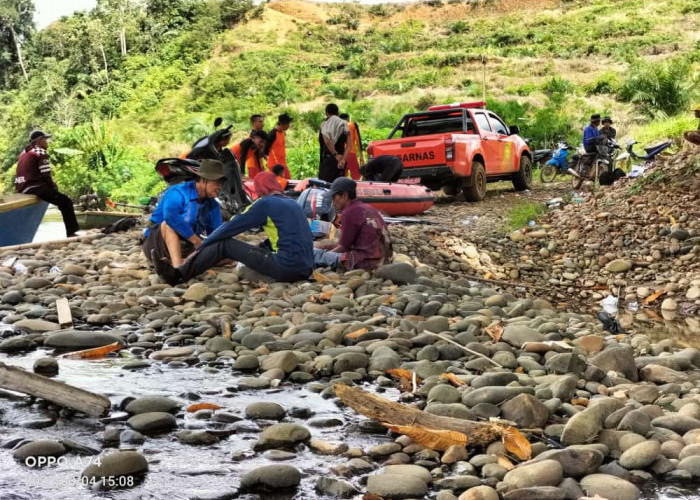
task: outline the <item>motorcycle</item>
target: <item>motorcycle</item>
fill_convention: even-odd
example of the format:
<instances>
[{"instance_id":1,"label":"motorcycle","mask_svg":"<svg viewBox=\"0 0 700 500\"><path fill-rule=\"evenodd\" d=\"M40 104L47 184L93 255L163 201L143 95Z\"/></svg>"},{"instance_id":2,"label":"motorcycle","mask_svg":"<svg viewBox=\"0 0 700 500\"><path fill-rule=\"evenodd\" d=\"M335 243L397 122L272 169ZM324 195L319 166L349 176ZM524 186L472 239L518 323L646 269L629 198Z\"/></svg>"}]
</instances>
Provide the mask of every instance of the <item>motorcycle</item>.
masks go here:
<instances>
[{"instance_id":1,"label":"motorcycle","mask_svg":"<svg viewBox=\"0 0 700 500\"><path fill-rule=\"evenodd\" d=\"M235 156L230 149L222 146L225 141L231 134L230 125L222 129L215 130L211 135L203 137L196 141L186 158L166 158L158 160L155 167L156 171L169 187L195 178L202 160L207 159L215 159L221 161L224 168L225 178L222 184L222 188L217 198L222 210L222 215L225 220L236 214L240 213L245 207L251 204L252 200L244 188L241 176L240 166ZM222 118L217 118L214 123L216 129L222 124ZM158 195L158 201L162 196L165 190Z\"/></svg>"},{"instance_id":2,"label":"motorcycle","mask_svg":"<svg viewBox=\"0 0 700 500\"><path fill-rule=\"evenodd\" d=\"M540 178L543 183L552 182L558 174L566 174L568 170L571 158L570 151L570 146L564 141L559 142L557 150L553 152L552 157L541 167Z\"/></svg>"},{"instance_id":3,"label":"motorcycle","mask_svg":"<svg viewBox=\"0 0 700 500\"><path fill-rule=\"evenodd\" d=\"M539 149L532 151L533 160L533 164L540 167L544 166L546 162L552 158L554 151L551 149Z\"/></svg>"},{"instance_id":4,"label":"motorcycle","mask_svg":"<svg viewBox=\"0 0 700 500\"><path fill-rule=\"evenodd\" d=\"M637 142L630 138L626 143L626 150L618 155L615 161L620 165L624 165L628 167L627 170L631 170L631 164L632 160L642 161L644 167L656 160L657 156L672 145L672 141L667 141L651 146L644 147L646 154L642 155L638 155L633 149Z\"/></svg>"},{"instance_id":5,"label":"motorcycle","mask_svg":"<svg viewBox=\"0 0 700 500\"><path fill-rule=\"evenodd\" d=\"M593 153L588 153L580 147L573 164L569 171L572 176L572 186L575 190L579 189L586 180L595 182L599 182L600 176L605 172L612 176L614 168L614 163L613 152L620 147L615 140L600 136L596 142L596 151Z\"/></svg>"}]
</instances>

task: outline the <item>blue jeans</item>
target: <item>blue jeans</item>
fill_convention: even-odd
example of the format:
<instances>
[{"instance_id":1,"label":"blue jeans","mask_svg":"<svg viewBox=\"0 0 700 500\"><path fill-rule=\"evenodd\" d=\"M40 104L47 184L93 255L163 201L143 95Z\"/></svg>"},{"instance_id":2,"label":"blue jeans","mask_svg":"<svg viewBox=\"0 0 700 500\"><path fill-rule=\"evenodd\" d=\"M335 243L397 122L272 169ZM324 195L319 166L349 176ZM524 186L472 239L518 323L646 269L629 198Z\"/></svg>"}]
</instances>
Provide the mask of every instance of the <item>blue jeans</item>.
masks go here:
<instances>
[{"instance_id":1,"label":"blue jeans","mask_svg":"<svg viewBox=\"0 0 700 500\"><path fill-rule=\"evenodd\" d=\"M321 249L313 248L314 258L314 263L315 267L329 267L333 269L338 269L341 265L341 261L342 253L334 252Z\"/></svg>"}]
</instances>

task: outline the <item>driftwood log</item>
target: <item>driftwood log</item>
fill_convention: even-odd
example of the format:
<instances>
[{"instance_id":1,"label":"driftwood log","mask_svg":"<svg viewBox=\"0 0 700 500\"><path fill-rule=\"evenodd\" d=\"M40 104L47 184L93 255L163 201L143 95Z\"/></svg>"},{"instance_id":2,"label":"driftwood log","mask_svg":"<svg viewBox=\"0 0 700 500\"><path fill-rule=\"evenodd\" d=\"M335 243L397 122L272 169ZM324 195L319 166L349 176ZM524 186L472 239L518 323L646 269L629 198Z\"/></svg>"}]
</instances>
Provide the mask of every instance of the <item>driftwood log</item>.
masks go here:
<instances>
[{"instance_id":1,"label":"driftwood log","mask_svg":"<svg viewBox=\"0 0 700 500\"><path fill-rule=\"evenodd\" d=\"M0 361L0 388L23 393L47 400L60 406L67 407L94 417L98 417L107 413L110 407L110 402L108 398L61 382L32 373L17 367L6 365Z\"/></svg>"},{"instance_id":2,"label":"driftwood log","mask_svg":"<svg viewBox=\"0 0 700 500\"><path fill-rule=\"evenodd\" d=\"M359 413L373 420L401 426L420 426L432 429L457 431L466 435L471 445L486 445L511 433L515 430L508 425L492 422L477 422L468 420L432 415L417 409L398 403L392 402L357 387L352 387L341 384L335 384L334 389L337 396L344 403Z\"/></svg>"},{"instance_id":3,"label":"driftwood log","mask_svg":"<svg viewBox=\"0 0 700 500\"><path fill-rule=\"evenodd\" d=\"M41 242L36 242L0 247L0 254L5 255L13 251L38 248L45 246L48 248L56 248L73 242L90 241L104 237L105 235L101 233L97 233L95 234L89 234L81 236L76 236L59 240L53 240Z\"/></svg>"}]
</instances>

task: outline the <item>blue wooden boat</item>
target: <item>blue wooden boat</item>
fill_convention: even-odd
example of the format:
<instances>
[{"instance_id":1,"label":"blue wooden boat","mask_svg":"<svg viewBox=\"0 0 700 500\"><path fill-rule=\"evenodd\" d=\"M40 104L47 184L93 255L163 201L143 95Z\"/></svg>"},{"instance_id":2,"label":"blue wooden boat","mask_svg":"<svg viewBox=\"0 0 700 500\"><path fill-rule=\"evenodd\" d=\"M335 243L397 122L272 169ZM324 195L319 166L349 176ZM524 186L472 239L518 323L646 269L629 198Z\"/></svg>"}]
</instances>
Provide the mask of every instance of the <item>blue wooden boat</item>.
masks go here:
<instances>
[{"instance_id":1,"label":"blue wooden boat","mask_svg":"<svg viewBox=\"0 0 700 500\"><path fill-rule=\"evenodd\" d=\"M0 247L28 243L32 241L36 233L48 206L47 203L32 195L18 194L12 194L8 195L0 196Z\"/></svg>"}]
</instances>

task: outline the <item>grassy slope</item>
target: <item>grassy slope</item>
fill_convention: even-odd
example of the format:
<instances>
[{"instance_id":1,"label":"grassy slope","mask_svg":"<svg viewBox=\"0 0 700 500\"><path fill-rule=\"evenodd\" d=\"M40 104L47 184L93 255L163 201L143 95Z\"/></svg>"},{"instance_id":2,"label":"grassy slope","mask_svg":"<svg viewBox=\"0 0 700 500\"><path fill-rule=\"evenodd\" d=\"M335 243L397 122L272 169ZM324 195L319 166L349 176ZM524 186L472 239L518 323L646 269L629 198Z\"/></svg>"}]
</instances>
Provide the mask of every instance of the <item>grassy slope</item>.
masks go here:
<instances>
[{"instance_id":1,"label":"grassy slope","mask_svg":"<svg viewBox=\"0 0 700 500\"><path fill-rule=\"evenodd\" d=\"M299 175L313 172L316 159L316 129L325 102L334 101L361 123L365 138L381 138L402 114L431 104L481 97L481 56L487 56L487 94L498 101L514 99L537 107L547 102L542 86L555 76L569 80L566 115L577 129L593 109L614 116L620 137L631 133L644 142L695 125L689 115L649 126L647 120L637 115L631 106L616 101L611 93L590 93L596 83L618 84L634 56L656 61L696 49L700 40L700 13L689 11L686 0L599 0L565 3L548 0L493 1L483 4L448 3L436 8L426 5L372 7L353 4L337 5L295 1L272 2L254 11L254 18L221 36L210 59L185 75L183 83L170 83L164 74L149 74L129 102L124 102L122 116L109 126L129 144L142 148L151 159L180 154L217 114L235 124L235 140L247 134L247 118L253 111L268 115L266 126L271 127L277 114L287 108L297 119L288 137L292 165ZM153 96L154 80L161 82L158 94ZM519 125L527 136L527 120Z\"/></svg>"}]
</instances>

